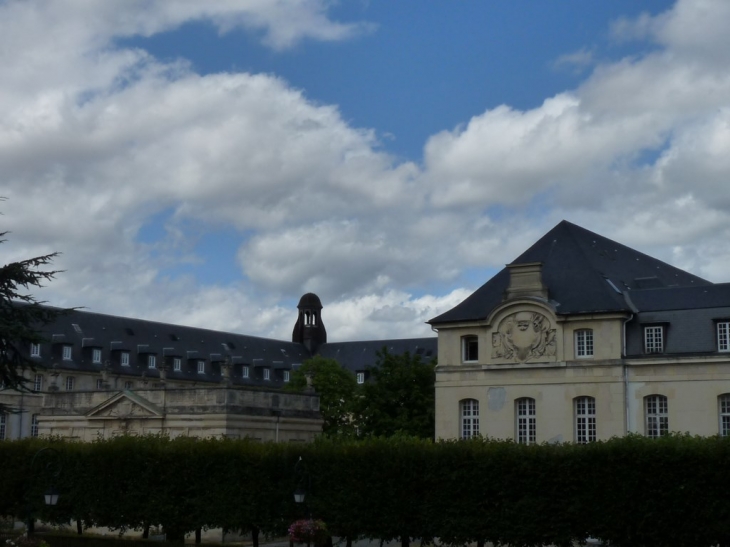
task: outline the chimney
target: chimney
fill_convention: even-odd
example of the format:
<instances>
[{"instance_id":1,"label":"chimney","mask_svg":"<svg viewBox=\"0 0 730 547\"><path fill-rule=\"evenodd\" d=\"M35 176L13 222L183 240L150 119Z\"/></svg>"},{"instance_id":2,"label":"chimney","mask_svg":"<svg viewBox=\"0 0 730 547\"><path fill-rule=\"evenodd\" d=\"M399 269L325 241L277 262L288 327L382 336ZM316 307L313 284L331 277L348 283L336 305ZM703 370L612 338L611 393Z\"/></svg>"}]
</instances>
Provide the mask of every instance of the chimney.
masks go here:
<instances>
[{"instance_id":1,"label":"chimney","mask_svg":"<svg viewBox=\"0 0 730 547\"><path fill-rule=\"evenodd\" d=\"M533 263L513 264L507 265L510 276L510 281L507 289L504 294L504 300L509 300L526 297L537 297L546 300L548 299L548 292L547 288L542 282L541 273L542 267L542 263L538 262Z\"/></svg>"}]
</instances>

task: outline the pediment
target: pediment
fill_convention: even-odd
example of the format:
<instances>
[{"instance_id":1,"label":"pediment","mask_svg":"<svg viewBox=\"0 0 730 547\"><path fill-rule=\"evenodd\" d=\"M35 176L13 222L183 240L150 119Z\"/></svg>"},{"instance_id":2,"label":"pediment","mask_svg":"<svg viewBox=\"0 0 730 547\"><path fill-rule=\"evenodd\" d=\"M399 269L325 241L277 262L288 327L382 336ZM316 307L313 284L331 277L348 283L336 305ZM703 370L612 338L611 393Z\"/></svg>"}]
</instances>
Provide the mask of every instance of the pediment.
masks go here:
<instances>
[{"instance_id":1,"label":"pediment","mask_svg":"<svg viewBox=\"0 0 730 547\"><path fill-rule=\"evenodd\" d=\"M99 405L89 411L85 416L89 419L141 419L160 418L164 417L164 412L155 404L129 391L125 391L116 394Z\"/></svg>"}]
</instances>

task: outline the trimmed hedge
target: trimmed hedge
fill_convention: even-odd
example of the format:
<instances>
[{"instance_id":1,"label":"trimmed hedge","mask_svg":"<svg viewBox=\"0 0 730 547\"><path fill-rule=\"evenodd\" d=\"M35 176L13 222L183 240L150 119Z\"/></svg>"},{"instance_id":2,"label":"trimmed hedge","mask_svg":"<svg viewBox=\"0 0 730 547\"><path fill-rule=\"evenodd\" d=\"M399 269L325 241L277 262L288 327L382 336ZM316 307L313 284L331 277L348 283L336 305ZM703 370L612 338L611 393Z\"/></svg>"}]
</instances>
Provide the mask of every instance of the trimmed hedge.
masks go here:
<instances>
[{"instance_id":1,"label":"trimmed hedge","mask_svg":"<svg viewBox=\"0 0 730 547\"><path fill-rule=\"evenodd\" d=\"M552 544L565 547L592 535L617 546L730 546L730 439L670 435L656 441L635 435L586 445L569 444L525 446L506 441L478 439L434 443L410 438L377 438L360 441L321 440L308 445L264 444L245 441L159 437L122 437L87 444L33 439L0 443L0 514L25 519L27 506L37 518L60 523L79 518L86 524L120 529L162 526L175 539L198 528L214 527L228 530L257 531L282 537L293 520L311 515L324 520L333 535L353 539L360 537L407 540L417 538L460 544L473 541L524 546ZM300 455L309 478L306 506L296 506L292 494L299 480L293 469ZM55 484L63 495L57 508L42 507L41 493L50 484L58 462L62 470ZM56 448L58 461L35 466L31 476L30 461L45 446Z\"/></svg>"}]
</instances>

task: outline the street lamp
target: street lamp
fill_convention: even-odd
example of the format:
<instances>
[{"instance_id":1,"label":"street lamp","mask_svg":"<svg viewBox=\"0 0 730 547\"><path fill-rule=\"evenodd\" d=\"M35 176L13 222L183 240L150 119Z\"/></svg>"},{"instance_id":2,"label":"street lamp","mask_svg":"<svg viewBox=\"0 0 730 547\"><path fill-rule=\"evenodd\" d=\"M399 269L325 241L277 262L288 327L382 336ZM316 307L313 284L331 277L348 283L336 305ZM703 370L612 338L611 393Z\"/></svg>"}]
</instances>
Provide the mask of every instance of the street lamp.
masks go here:
<instances>
[{"instance_id":1,"label":"street lamp","mask_svg":"<svg viewBox=\"0 0 730 547\"><path fill-rule=\"evenodd\" d=\"M301 455L295 465L294 472L297 479L297 486L293 494L295 503L299 504L304 503L307 492L305 488L305 480L309 489L311 490L311 480L307 469L303 461Z\"/></svg>"},{"instance_id":2,"label":"street lamp","mask_svg":"<svg viewBox=\"0 0 730 547\"><path fill-rule=\"evenodd\" d=\"M53 459L46 462L45 466L51 476L51 483L43 495L45 506L56 506L60 496L59 492L52 483L59 478L61 470L58 460L60 456L57 450L51 447L46 447L37 451L31 460L30 469L31 481L35 474L35 464L41 454L48 453L53 455ZM29 488L29 492L26 496L27 528L27 535L30 536L34 533L34 519L31 508L31 496L32 488Z\"/></svg>"},{"instance_id":3,"label":"street lamp","mask_svg":"<svg viewBox=\"0 0 730 547\"><path fill-rule=\"evenodd\" d=\"M306 491L302 488L298 487L294 492L294 499L296 503L303 503L305 499L306 493Z\"/></svg>"},{"instance_id":4,"label":"street lamp","mask_svg":"<svg viewBox=\"0 0 730 547\"><path fill-rule=\"evenodd\" d=\"M53 506L57 505L60 494L52 485L50 488L45 491L44 496L44 500L45 504L49 506Z\"/></svg>"}]
</instances>

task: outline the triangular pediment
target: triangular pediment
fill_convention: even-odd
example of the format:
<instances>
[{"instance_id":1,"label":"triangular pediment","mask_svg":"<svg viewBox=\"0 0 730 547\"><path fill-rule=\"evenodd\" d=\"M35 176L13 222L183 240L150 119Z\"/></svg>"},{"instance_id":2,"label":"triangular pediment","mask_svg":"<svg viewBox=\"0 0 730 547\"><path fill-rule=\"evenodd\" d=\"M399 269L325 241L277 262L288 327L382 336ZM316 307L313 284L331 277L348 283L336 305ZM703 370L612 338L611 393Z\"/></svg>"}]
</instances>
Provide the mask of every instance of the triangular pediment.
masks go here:
<instances>
[{"instance_id":1,"label":"triangular pediment","mask_svg":"<svg viewBox=\"0 0 730 547\"><path fill-rule=\"evenodd\" d=\"M163 410L155 404L137 395L130 391L124 391L116 394L89 411L85 416L89 419L137 419L160 418L164 416Z\"/></svg>"}]
</instances>

